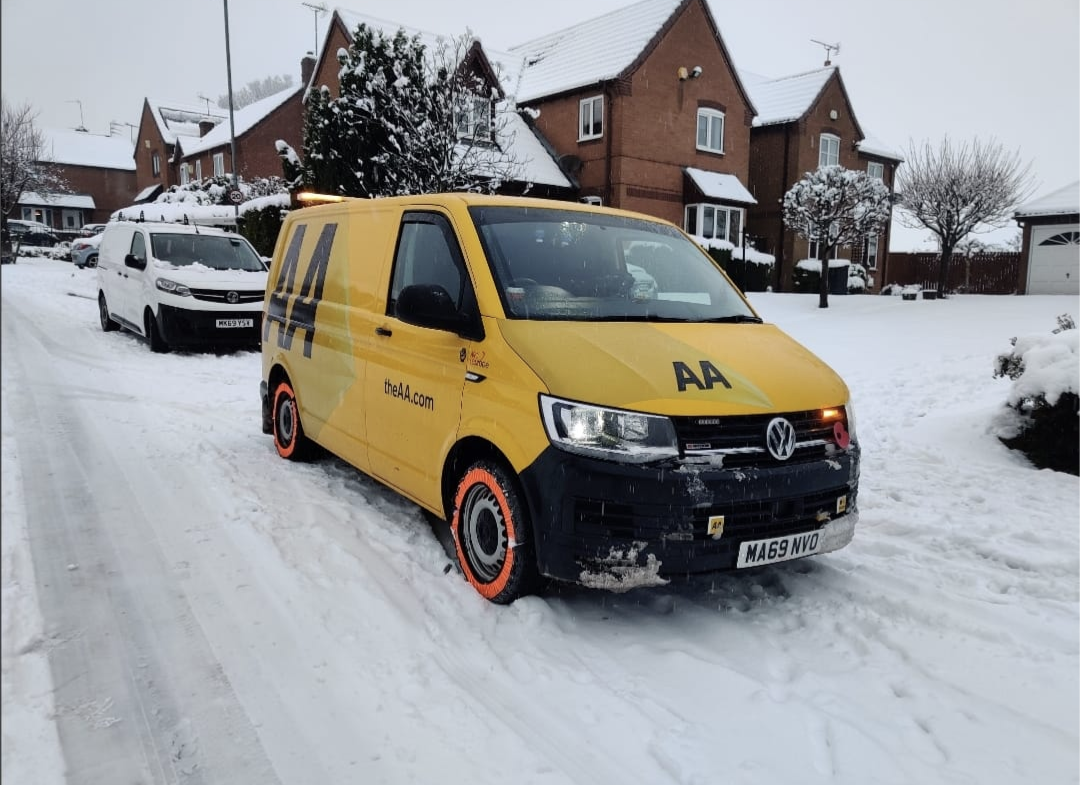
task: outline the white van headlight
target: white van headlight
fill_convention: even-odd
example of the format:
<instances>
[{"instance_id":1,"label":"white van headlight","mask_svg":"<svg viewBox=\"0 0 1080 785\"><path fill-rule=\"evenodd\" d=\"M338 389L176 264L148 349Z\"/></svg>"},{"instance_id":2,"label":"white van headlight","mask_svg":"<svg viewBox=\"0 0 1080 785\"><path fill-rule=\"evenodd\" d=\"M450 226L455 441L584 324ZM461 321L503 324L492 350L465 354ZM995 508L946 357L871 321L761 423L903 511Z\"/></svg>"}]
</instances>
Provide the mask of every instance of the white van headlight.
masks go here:
<instances>
[{"instance_id":1,"label":"white van headlight","mask_svg":"<svg viewBox=\"0 0 1080 785\"><path fill-rule=\"evenodd\" d=\"M678 455L677 439L672 421L666 417L622 410L611 409L540 395L542 416L547 434L553 446L567 451L588 456L631 463L642 463Z\"/></svg>"},{"instance_id":2,"label":"white van headlight","mask_svg":"<svg viewBox=\"0 0 1080 785\"><path fill-rule=\"evenodd\" d=\"M155 284L158 289L171 294L183 297L191 296L191 292L188 286L163 278L157 278Z\"/></svg>"}]
</instances>

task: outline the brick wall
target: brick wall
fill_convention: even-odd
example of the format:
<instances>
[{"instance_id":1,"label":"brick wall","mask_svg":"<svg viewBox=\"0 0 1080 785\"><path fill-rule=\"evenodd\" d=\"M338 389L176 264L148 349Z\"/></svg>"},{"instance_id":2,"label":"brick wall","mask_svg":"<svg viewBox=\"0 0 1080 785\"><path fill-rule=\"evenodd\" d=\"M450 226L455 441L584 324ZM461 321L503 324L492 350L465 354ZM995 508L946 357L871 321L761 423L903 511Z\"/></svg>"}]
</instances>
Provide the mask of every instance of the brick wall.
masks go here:
<instances>
[{"instance_id":1,"label":"brick wall","mask_svg":"<svg viewBox=\"0 0 1080 785\"><path fill-rule=\"evenodd\" d=\"M107 222L112 212L130 205L137 194L136 171L63 164L53 166L66 181L72 193L92 195L96 207L93 211L84 211L84 223L102 223ZM55 213L59 217L59 209Z\"/></svg>"}]
</instances>

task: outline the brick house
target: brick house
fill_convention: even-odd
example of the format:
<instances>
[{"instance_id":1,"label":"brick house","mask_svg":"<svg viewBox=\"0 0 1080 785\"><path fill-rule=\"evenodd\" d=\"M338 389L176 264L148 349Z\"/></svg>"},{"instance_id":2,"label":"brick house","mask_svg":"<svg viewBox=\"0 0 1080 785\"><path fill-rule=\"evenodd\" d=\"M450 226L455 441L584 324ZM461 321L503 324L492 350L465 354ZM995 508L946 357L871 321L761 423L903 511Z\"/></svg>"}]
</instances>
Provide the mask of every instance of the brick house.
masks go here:
<instances>
[{"instance_id":1,"label":"brick house","mask_svg":"<svg viewBox=\"0 0 1080 785\"><path fill-rule=\"evenodd\" d=\"M1017 289L1020 294L1064 294L1076 297L1080 292L1080 182L1074 182L1062 188L1021 205L1014 211L1014 218L1022 229L1022 244Z\"/></svg>"},{"instance_id":2,"label":"brick house","mask_svg":"<svg viewBox=\"0 0 1080 785\"><path fill-rule=\"evenodd\" d=\"M647 213L672 221L696 235L740 245L747 209L757 201L746 187L750 168L751 124L757 111L735 68L709 7L703 0L648 0L511 48L522 64L516 94L519 104L540 112L535 124L560 155L561 162L579 181L581 200Z\"/></svg>"},{"instance_id":3,"label":"brick house","mask_svg":"<svg viewBox=\"0 0 1080 785\"><path fill-rule=\"evenodd\" d=\"M506 86L514 83L519 56L485 49L478 40L472 39L464 49L458 68L480 79L489 95L497 96L493 102L486 96L477 96L463 126L471 144L489 147L495 154L504 153L518 164L516 177L504 183L498 190L502 193L554 198L573 198L578 186L572 175L564 172L556 161L550 143L525 117L500 102L507 94ZM354 33L361 23L391 36L400 29L409 37L418 37L429 53L438 51L441 45L453 45L454 31L446 31L441 35L412 29L383 20L339 8L333 13L310 79L304 83L311 90L325 86L334 99L340 95L338 51L351 47ZM492 129L485 139L468 130L478 128ZM293 147L299 151L299 143Z\"/></svg>"},{"instance_id":4,"label":"brick house","mask_svg":"<svg viewBox=\"0 0 1080 785\"><path fill-rule=\"evenodd\" d=\"M138 128L135 153L136 175L138 193L134 202L150 201L165 189L180 184L180 155L184 141L195 142L216 126L227 119L227 112L216 107L195 105L145 98Z\"/></svg>"},{"instance_id":5,"label":"brick house","mask_svg":"<svg viewBox=\"0 0 1080 785\"><path fill-rule=\"evenodd\" d=\"M892 192L894 187L896 168L903 161L900 155L865 132L857 120L838 67L828 67L771 80L745 72L741 74L759 112L751 130L751 153L749 187L758 203L749 210L747 231L753 235L759 249L774 256L773 287L777 290L791 290L793 269L799 260L818 257L818 248L784 226L782 218L782 201L785 194L805 173L821 166L838 164L848 169L865 171L883 180ZM847 251L845 257L864 265L877 285L875 272L884 260L889 241L889 223L881 235Z\"/></svg>"},{"instance_id":6,"label":"brick house","mask_svg":"<svg viewBox=\"0 0 1080 785\"><path fill-rule=\"evenodd\" d=\"M72 236L85 224L105 222L114 210L131 203L136 191L136 177L132 143L126 136L93 134L84 130L44 129L43 166L53 170L66 182L69 192L61 194L39 194L25 191L21 196L14 217L46 223L63 235Z\"/></svg>"}]
</instances>

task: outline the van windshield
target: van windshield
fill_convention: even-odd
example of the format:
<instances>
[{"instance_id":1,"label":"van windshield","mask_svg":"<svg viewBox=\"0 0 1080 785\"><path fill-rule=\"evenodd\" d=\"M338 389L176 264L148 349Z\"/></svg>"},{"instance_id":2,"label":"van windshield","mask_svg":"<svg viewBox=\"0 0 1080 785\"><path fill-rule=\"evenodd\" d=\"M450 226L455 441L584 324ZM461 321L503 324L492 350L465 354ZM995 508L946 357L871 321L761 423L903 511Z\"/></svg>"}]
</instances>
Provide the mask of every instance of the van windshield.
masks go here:
<instances>
[{"instance_id":1,"label":"van windshield","mask_svg":"<svg viewBox=\"0 0 1080 785\"><path fill-rule=\"evenodd\" d=\"M216 270L235 270L257 272L265 271L265 265L247 241L241 237L190 233L151 233L152 251L154 258L174 267L186 267L198 264Z\"/></svg>"},{"instance_id":2,"label":"van windshield","mask_svg":"<svg viewBox=\"0 0 1080 785\"><path fill-rule=\"evenodd\" d=\"M760 322L757 317L709 256L671 226L635 218L547 208L474 206L470 212L488 259L508 317L521 319L588 321Z\"/></svg>"}]
</instances>

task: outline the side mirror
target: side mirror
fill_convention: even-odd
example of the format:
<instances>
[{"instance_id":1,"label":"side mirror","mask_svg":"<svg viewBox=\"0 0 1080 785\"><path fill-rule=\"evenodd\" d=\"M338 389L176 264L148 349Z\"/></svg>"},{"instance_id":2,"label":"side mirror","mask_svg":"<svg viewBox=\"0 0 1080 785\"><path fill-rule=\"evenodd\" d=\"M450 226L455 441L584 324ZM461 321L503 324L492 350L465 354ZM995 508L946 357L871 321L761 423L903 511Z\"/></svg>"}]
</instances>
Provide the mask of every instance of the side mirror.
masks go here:
<instances>
[{"instance_id":1,"label":"side mirror","mask_svg":"<svg viewBox=\"0 0 1080 785\"><path fill-rule=\"evenodd\" d=\"M145 269L146 265L146 260L129 253L124 257L125 266L141 270Z\"/></svg>"},{"instance_id":2,"label":"side mirror","mask_svg":"<svg viewBox=\"0 0 1080 785\"><path fill-rule=\"evenodd\" d=\"M473 320L458 312L451 296L442 286L435 284L417 284L404 287L399 294L396 303L396 316L403 321L423 327L446 330L468 337L477 331L473 327Z\"/></svg>"}]
</instances>

